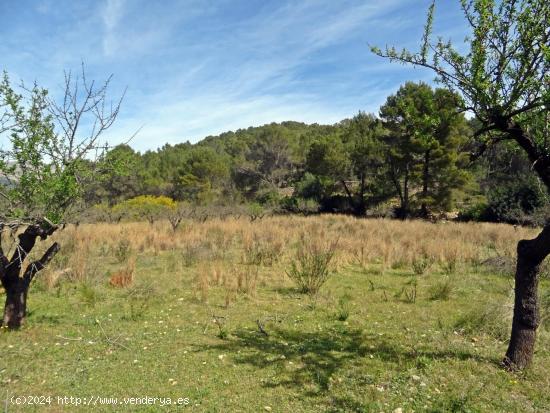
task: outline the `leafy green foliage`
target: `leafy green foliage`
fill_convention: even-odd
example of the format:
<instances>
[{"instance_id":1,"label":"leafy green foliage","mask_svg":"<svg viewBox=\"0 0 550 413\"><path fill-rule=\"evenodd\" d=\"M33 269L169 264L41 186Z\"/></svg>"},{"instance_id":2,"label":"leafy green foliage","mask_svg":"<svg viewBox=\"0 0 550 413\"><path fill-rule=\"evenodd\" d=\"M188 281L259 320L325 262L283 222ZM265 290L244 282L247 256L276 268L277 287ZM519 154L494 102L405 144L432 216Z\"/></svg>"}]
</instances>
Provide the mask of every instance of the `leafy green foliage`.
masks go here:
<instances>
[{"instance_id":1,"label":"leafy green foliage","mask_svg":"<svg viewBox=\"0 0 550 413\"><path fill-rule=\"evenodd\" d=\"M47 91L35 84L29 89L23 85L18 89L13 87L6 72L0 82L0 136L6 144L0 149L0 184L3 222L16 221L30 223L43 222L44 218L51 223L60 223L74 206L79 204L85 191L98 176L97 166L108 165L109 161L99 162L89 160L90 155L101 155L105 147L98 142L100 137L116 120L121 101L111 105L109 110L104 108L109 80L99 87L92 83L88 84L83 70L81 78L72 79L70 72L65 75L64 97L59 104L50 98Z\"/></svg>"},{"instance_id":2,"label":"leafy green foliage","mask_svg":"<svg viewBox=\"0 0 550 413\"><path fill-rule=\"evenodd\" d=\"M303 234L297 248L295 258L291 261L289 269L286 274L295 282L301 292L312 295L316 295L331 275L331 270L330 265L336 251L338 241L324 243L317 239L309 239Z\"/></svg>"},{"instance_id":3,"label":"leafy green foliage","mask_svg":"<svg viewBox=\"0 0 550 413\"><path fill-rule=\"evenodd\" d=\"M27 99L12 88L8 77L5 73L0 86L0 109L4 109L3 122L0 128L9 141L8 148L0 148L0 176L3 184L2 193L5 206L3 210L4 220L14 219L24 219L37 220L45 217L55 223L61 221L65 211L81 192L77 181L86 171L83 162L74 162L67 164L53 156L52 146L57 138L55 134L52 116L48 112L48 92L35 85L31 90Z\"/></svg>"},{"instance_id":4,"label":"leafy green foliage","mask_svg":"<svg viewBox=\"0 0 550 413\"><path fill-rule=\"evenodd\" d=\"M390 96L380 110L381 117L388 131L385 141L390 176L400 200L400 215L406 217L415 209L425 216L431 210L446 211L451 209L453 190L463 187L469 177L465 170L465 154L461 149L468 138L468 130L464 116L458 114L460 98L443 89L432 90L427 84L421 83L417 84L408 82L394 95ZM420 188L413 196L412 188Z\"/></svg>"},{"instance_id":5,"label":"leafy green foliage","mask_svg":"<svg viewBox=\"0 0 550 413\"><path fill-rule=\"evenodd\" d=\"M434 13L434 4L430 9L420 52L416 53L405 50L400 52L393 48L381 49L374 47L373 52L392 61L426 67L433 70L442 84L462 97L462 108L474 113L481 126L477 132L480 155L497 143L512 139L524 151L536 172L545 185L550 189L550 154L547 143L548 127L548 105L550 101L549 75L550 71L550 33L547 28L550 17L550 6L546 0L505 0L498 2L491 0L461 0L461 5L472 32L468 51L461 53L450 41L446 42L440 37L432 42L432 25Z\"/></svg>"}]
</instances>

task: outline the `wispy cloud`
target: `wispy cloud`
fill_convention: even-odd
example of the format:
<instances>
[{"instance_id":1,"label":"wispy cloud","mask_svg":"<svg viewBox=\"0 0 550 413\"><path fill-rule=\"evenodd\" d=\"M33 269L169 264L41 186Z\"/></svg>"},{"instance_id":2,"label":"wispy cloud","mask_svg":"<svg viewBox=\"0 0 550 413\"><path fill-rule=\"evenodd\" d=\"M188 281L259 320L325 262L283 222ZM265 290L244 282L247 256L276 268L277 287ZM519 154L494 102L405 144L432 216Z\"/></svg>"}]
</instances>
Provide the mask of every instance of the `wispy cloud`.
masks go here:
<instances>
[{"instance_id":1,"label":"wispy cloud","mask_svg":"<svg viewBox=\"0 0 550 413\"><path fill-rule=\"evenodd\" d=\"M389 64L369 53L368 44L407 46L415 46L420 38L425 11L431 0L389 0L382 2L312 0L296 1L172 0L154 2L143 0L109 0L97 1L43 0L33 12L21 7L0 3L0 36L11 40L0 42L0 52L9 71L29 80L36 79L55 89L64 69L78 69L81 60L86 61L90 77L102 79L114 72L114 94L120 93L126 85L128 91L118 123L109 136L114 143L122 141L143 125L133 144L138 149L154 148L168 142L194 141L209 134L276 121L289 120L330 123L361 110L375 111L389 93L394 92L405 79L430 80L431 73ZM443 10L443 22L447 23L457 16L456 10L449 7Z\"/></svg>"},{"instance_id":2,"label":"wispy cloud","mask_svg":"<svg viewBox=\"0 0 550 413\"><path fill-rule=\"evenodd\" d=\"M116 51L118 46L117 37L117 26L123 16L125 0L106 0L106 2L102 12L102 21L103 19L105 33L103 39L103 52L108 56L113 55Z\"/></svg>"}]
</instances>

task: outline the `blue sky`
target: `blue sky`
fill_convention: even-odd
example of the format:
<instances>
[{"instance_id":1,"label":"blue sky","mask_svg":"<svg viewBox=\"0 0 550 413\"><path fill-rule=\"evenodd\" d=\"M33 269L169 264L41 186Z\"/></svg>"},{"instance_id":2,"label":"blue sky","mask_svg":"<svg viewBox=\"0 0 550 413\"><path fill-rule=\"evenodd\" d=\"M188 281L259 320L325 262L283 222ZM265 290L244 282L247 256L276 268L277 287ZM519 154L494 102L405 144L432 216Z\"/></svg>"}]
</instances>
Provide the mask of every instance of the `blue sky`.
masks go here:
<instances>
[{"instance_id":1,"label":"blue sky","mask_svg":"<svg viewBox=\"0 0 550 413\"><path fill-rule=\"evenodd\" d=\"M417 49L430 0L306 0L302 1L238 0L78 0L0 0L0 70L6 70L14 81L37 82L55 93L61 88L64 70L78 71L82 60L86 65L88 77L101 80L114 73L112 90L114 98L127 88L127 92L118 121L107 137L111 143L122 142L136 130L143 127L130 144L137 150L155 149L165 143L194 142L208 135L266 123L293 120L311 123L334 123L361 110L376 112L381 103L406 80L433 80L431 72L390 63L373 55L368 45L393 45ZM436 16L436 33L461 43L466 33L463 18L456 0L438 0Z\"/></svg>"}]
</instances>

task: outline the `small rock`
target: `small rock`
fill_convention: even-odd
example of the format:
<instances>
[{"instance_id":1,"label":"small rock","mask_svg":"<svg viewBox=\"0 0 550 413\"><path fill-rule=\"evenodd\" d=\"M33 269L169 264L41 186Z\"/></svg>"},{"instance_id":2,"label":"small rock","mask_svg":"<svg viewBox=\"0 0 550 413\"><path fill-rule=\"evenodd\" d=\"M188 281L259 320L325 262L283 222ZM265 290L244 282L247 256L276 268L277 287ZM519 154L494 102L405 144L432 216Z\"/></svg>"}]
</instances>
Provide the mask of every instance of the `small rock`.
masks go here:
<instances>
[{"instance_id":1,"label":"small rock","mask_svg":"<svg viewBox=\"0 0 550 413\"><path fill-rule=\"evenodd\" d=\"M412 380L416 381L420 381L421 378L420 377L416 375L413 375L411 376Z\"/></svg>"},{"instance_id":2,"label":"small rock","mask_svg":"<svg viewBox=\"0 0 550 413\"><path fill-rule=\"evenodd\" d=\"M272 411L272 407L270 406L264 406L264 410L269 412Z\"/></svg>"}]
</instances>

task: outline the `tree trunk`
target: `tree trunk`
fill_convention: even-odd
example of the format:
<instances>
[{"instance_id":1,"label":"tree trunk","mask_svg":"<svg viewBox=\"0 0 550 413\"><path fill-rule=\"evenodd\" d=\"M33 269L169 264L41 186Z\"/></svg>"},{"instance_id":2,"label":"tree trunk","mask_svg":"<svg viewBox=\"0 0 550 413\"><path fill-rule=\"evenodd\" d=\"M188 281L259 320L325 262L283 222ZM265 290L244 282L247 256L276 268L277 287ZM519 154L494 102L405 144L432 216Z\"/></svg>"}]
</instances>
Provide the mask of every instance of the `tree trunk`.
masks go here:
<instances>
[{"instance_id":1,"label":"tree trunk","mask_svg":"<svg viewBox=\"0 0 550 413\"><path fill-rule=\"evenodd\" d=\"M26 314L26 306L28 290L30 285L36 274L40 271L50 262L60 249L59 243L55 242L48 248L40 259L29 263L21 277L22 265L33 248L34 248L37 238L44 240L58 228L54 226L49 226L45 229L38 225L31 225L26 228L24 232L18 235L19 242L11 259L7 259L0 245L0 282L6 293L6 298L3 316L1 326L11 329L18 329L24 321Z\"/></svg>"},{"instance_id":2,"label":"tree trunk","mask_svg":"<svg viewBox=\"0 0 550 413\"><path fill-rule=\"evenodd\" d=\"M550 155L547 150L541 150L536 144L534 140L521 125L521 124L513 120L505 119L497 122L501 131L506 133L513 137L518 144L525 152L532 163L532 167L550 192Z\"/></svg>"},{"instance_id":3,"label":"tree trunk","mask_svg":"<svg viewBox=\"0 0 550 413\"><path fill-rule=\"evenodd\" d=\"M346 180L341 180L341 182L344 188L348 198L349 206L354 213L355 213L355 203L352 195L345 181Z\"/></svg>"},{"instance_id":4,"label":"tree trunk","mask_svg":"<svg viewBox=\"0 0 550 413\"><path fill-rule=\"evenodd\" d=\"M354 215L358 217L363 217L365 216L367 212L367 208L365 200L361 197L362 198L359 198L356 205L354 209Z\"/></svg>"},{"instance_id":5,"label":"tree trunk","mask_svg":"<svg viewBox=\"0 0 550 413\"><path fill-rule=\"evenodd\" d=\"M365 186L365 178L364 173L361 173L360 184L357 203L355 207L355 215L358 216L364 217L366 215L367 209L364 195L366 190Z\"/></svg>"},{"instance_id":6,"label":"tree trunk","mask_svg":"<svg viewBox=\"0 0 550 413\"><path fill-rule=\"evenodd\" d=\"M503 364L511 370L520 370L529 366L533 357L537 330L539 321L538 285L540 266L545 258L550 254L550 224L547 224L542 231L535 239L519 241L517 251L517 265L515 279L515 296L514 311L510 343Z\"/></svg>"},{"instance_id":7,"label":"tree trunk","mask_svg":"<svg viewBox=\"0 0 550 413\"><path fill-rule=\"evenodd\" d=\"M430 150L426 150L424 156L423 175L422 180L423 184L422 193L421 216L425 219L428 215L428 208L426 200L428 195L428 191L429 187L428 183L429 179L429 170L430 154Z\"/></svg>"},{"instance_id":8,"label":"tree trunk","mask_svg":"<svg viewBox=\"0 0 550 413\"><path fill-rule=\"evenodd\" d=\"M514 311L510 343L503 362L506 367L512 370L520 370L526 368L531 362L533 357L536 338L536 332L539 322L538 285L540 266L543 261L550 253L550 223L547 223L540 234L533 240L522 240L518 243L517 254L517 265L515 279L515 294ZM525 152L532 163L532 167L545 185L550 191L550 158L547 151L541 151L520 123L508 118L497 118L495 123L498 128L512 137Z\"/></svg>"},{"instance_id":9,"label":"tree trunk","mask_svg":"<svg viewBox=\"0 0 550 413\"><path fill-rule=\"evenodd\" d=\"M406 166L404 179L403 190L403 197L401 205L401 209L399 218L404 220L409 218L410 212L409 188L409 165L407 164Z\"/></svg>"},{"instance_id":10,"label":"tree trunk","mask_svg":"<svg viewBox=\"0 0 550 413\"><path fill-rule=\"evenodd\" d=\"M6 298L2 322L2 326L12 329L19 329L23 323L26 316L26 309L27 295L29 286L24 281L21 277L18 282L6 289Z\"/></svg>"}]
</instances>

